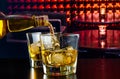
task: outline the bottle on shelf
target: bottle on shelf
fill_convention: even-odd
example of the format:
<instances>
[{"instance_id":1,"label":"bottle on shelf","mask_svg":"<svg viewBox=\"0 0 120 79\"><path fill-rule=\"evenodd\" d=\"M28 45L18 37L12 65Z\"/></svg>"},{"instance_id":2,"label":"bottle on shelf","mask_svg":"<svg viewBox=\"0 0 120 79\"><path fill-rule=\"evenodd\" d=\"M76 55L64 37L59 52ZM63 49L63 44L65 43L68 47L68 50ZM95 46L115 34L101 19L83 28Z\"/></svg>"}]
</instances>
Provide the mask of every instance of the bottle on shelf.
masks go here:
<instances>
[{"instance_id":1,"label":"bottle on shelf","mask_svg":"<svg viewBox=\"0 0 120 79\"><path fill-rule=\"evenodd\" d=\"M97 3L93 5L93 22L99 22L99 7Z\"/></svg>"},{"instance_id":2,"label":"bottle on shelf","mask_svg":"<svg viewBox=\"0 0 120 79\"><path fill-rule=\"evenodd\" d=\"M107 8L107 9L106 13L107 11L106 16L107 22L113 22L114 20L114 15L113 8L113 4L112 3L108 3Z\"/></svg>"},{"instance_id":3,"label":"bottle on shelf","mask_svg":"<svg viewBox=\"0 0 120 79\"><path fill-rule=\"evenodd\" d=\"M57 12L57 5L56 4L52 4L51 8L52 12Z\"/></svg>"},{"instance_id":4,"label":"bottle on shelf","mask_svg":"<svg viewBox=\"0 0 120 79\"><path fill-rule=\"evenodd\" d=\"M92 15L91 11L88 10L86 14L86 21L88 22L92 22Z\"/></svg>"},{"instance_id":5,"label":"bottle on shelf","mask_svg":"<svg viewBox=\"0 0 120 79\"><path fill-rule=\"evenodd\" d=\"M107 22L113 22L113 18L114 14L113 16L113 11L111 10L110 9L107 13Z\"/></svg>"},{"instance_id":6,"label":"bottle on shelf","mask_svg":"<svg viewBox=\"0 0 120 79\"><path fill-rule=\"evenodd\" d=\"M60 13L64 13L64 5L63 4L59 4L58 6L58 10Z\"/></svg>"},{"instance_id":7,"label":"bottle on shelf","mask_svg":"<svg viewBox=\"0 0 120 79\"><path fill-rule=\"evenodd\" d=\"M115 21L120 21L120 10L116 10L115 13Z\"/></svg>"},{"instance_id":8,"label":"bottle on shelf","mask_svg":"<svg viewBox=\"0 0 120 79\"><path fill-rule=\"evenodd\" d=\"M46 12L47 11L51 11L51 8L50 4L46 4L45 7Z\"/></svg>"},{"instance_id":9,"label":"bottle on shelf","mask_svg":"<svg viewBox=\"0 0 120 79\"><path fill-rule=\"evenodd\" d=\"M85 15L84 8L85 8L84 4L80 4L79 6L78 19L83 22L85 21Z\"/></svg>"},{"instance_id":10,"label":"bottle on shelf","mask_svg":"<svg viewBox=\"0 0 120 79\"><path fill-rule=\"evenodd\" d=\"M80 11L79 14L79 20L83 22L85 21L85 15L84 11Z\"/></svg>"},{"instance_id":11,"label":"bottle on shelf","mask_svg":"<svg viewBox=\"0 0 120 79\"><path fill-rule=\"evenodd\" d=\"M105 21L106 19L106 7L105 3L101 3L100 8L100 21L103 22ZM104 20L104 21L103 21L103 20Z\"/></svg>"},{"instance_id":12,"label":"bottle on shelf","mask_svg":"<svg viewBox=\"0 0 120 79\"><path fill-rule=\"evenodd\" d=\"M44 11L44 7L45 8L43 4L39 4L41 5L38 5L38 10L43 11Z\"/></svg>"},{"instance_id":13,"label":"bottle on shelf","mask_svg":"<svg viewBox=\"0 0 120 79\"><path fill-rule=\"evenodd\" d=\"M114 7L115 7L115 21L120 21L120 3L116 3Z\"/></svg>"},{"instance_id":14,"label":"bottle on shelf","mask_svg":"<svg viewBox=\"0 0 120 79\"><path fill-rule=\"evenodd\" d=\"M88 22L92 22L92 15L91 8L91 4L87 4L86 7L86 21Z\"/></svg>"}]
</instances>

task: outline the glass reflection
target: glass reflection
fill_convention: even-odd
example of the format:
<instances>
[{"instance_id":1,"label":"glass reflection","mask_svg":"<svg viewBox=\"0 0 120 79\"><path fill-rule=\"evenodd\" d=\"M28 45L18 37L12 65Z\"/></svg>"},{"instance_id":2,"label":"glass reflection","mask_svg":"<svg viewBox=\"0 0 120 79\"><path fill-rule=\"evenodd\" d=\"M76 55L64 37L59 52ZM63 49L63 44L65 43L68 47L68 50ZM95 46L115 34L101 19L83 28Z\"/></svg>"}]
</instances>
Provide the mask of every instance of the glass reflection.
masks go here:
<instances>
[{"instance_id":1,"label":"glass reflection","mask_svg":"<svg viewBox=\"0 0 120 79\"><path fill-rule=\"evenodd\" d=\"M106 46L107 40L105 39L101 39L103 40L99 40L99 44L101 48L105 48Z\"/></svg>"},{"instance_id":2,"label":"glass reflection","mask_svg":"<svg viewBox=\"0 0 120 79\"><path fill-rule=\"evenodd\" d=\"M48 76L44 74L43 75L43 70L40 68L31 68L30 71L30 77L29 75L30 78L28 79L77 79L77 78L76 74L73 74L65 76Z\"/></svg>"},{"instance_id":3,"label":"glass reflection","mask_svg":"<svg viewBox=\"0 0 120 79\"><path fill-rule=\"evenodd\" d=\"M36 74L34 69L32 67L31 72L31 73L30 77L31 75L30 79L36 79L36 75L34 74Z\"/></svg>"},{"instance_id":4,"label":"glass reflection","mask_svg":"<svg viewBox=\"0 0 120 79\"><path fill-rule=\"evenodd\" d=\"M44 74L43 77L43 79L77 79L77 78L76 74L73 74L65 76L57 76L51 77L53 76L48 76Z\"/></svg>"},{"instance_id":5,"label":"glass reflection","mask_svg":"<svg viewBox=\"0 0 120 79\"><path fill-rule=\"evenodd\" d=\"M99 27L99 38L102 39L106 39L107 35L107 31L106 27L108 26L105 25L101 25L97 26Z\"/></svg>"},{"instance_id":6,"label":"glass reflection","mask_svg":"<svg viewBox=\"0 0 120 79\"><path fill-rule=\"evenodd\" d=\"M107 31L106 27L108 26L104 25L99 25L98 28L99 26L99 31L100 35L106 35L106 29Z\"/></svg>"},{"instance_id":7,"label":"glass reflection","mask_svg":"<svg viewBox=\"0 0 120 79\"><path fill-rule=\"evenodd\" d=\"M31 68L30 71L30 79L41 79L43 76L42 69L40 68Z\"/></svg>"}]
</instances>

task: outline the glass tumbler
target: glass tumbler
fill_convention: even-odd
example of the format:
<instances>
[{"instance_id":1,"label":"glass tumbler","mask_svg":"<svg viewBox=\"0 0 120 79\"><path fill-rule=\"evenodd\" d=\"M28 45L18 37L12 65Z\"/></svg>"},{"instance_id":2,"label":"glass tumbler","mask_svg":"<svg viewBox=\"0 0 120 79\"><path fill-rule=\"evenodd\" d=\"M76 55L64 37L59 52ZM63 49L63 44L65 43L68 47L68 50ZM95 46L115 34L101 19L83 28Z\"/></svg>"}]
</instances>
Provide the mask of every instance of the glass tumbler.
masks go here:
<instances>
[{"instance_id":1,"label":"glass tumbler","mask_svg":"<svg viewBox=\"0 0 120 79\"><path fill-rule=\"evenodd\" d=\"M43 70L44 74L51 76L63 76L71 74L75 74L76 72L77 63L78 53L78 45L79 35L77 34L67 34L69 33L64 34L58 33L53 34L55 35L51 34L41 34L41 51L43 66Z\"/></svg>"},{"instance_id":2,"label":"glass tumbler","mask_svg":"<svg viewBox=\"0 0 120 79\"><path fill-rule=\"evenodd\" d=\"M38 68L42 67L41 55L40 52L41 54L41 49L40 38L41 32L33 32L31 33L26 33L27 41L28 48L30 61L30 66L34 68Z\"/></svg>"}]
</instances>

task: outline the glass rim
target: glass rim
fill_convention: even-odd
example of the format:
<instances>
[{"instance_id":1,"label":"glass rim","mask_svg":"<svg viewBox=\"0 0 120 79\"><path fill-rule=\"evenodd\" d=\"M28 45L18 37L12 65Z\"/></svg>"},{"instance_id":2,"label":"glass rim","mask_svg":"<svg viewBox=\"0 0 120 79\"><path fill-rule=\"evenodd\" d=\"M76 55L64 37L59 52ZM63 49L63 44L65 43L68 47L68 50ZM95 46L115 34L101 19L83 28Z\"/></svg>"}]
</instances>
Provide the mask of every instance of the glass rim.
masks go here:
<instances>
[{"instance_id":1,"label":"glass rim","mask_svg":"<svg viewBox=\"0 0 120 79\"><path fill-rule=\"evenodd\" d=\"M79 37L80 35L79 34L71 33L66 33L58 32L53 33L55 34L59 34L61 36L75 36ZM46 33L41 33L41 35L51 36L52 34L48 32L44 32Z\"/></svg>"},{"instance_id":2,"label":"glass rim","mask_svg":"<svg viewBox=\"0 0 120 79\"><path fill-rule=\"evenodd\" d=\"M61 35L66 36L78 36L79 38L79 34L69 33L64 33Z\"/></svg>"},{"instance_id":3,"label":"glass rim","mask_svg":"<svg viewBox=\"0 0 120 79\"><path fill-rule=\"evenodd\" d=\"M38 33L42 34L42 32L28 32L25 34L38 34Z\"/></svg>"}]
</instances>

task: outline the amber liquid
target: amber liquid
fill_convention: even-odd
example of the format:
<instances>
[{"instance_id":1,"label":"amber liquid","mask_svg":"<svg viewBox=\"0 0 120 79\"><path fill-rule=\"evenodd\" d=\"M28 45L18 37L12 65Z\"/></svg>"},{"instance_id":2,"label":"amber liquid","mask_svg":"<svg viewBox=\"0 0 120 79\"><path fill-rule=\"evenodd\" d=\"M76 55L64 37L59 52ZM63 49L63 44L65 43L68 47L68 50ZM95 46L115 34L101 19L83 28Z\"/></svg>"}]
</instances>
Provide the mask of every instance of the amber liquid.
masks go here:
<instances>
[{"instance_id":1,"label":"amber liquid","mask_svg":"<svg viewBox=\"0 0 120 79\"><path fill-rule=\"evenodd\" d=\"M40 59L41 61L41 54L40 56L41 50L40 52L41 47L39 42L35 43L33 43L28 46L29 51L30 55L30 57L34 60L39 60Z\"/></svg>"},{"instance_id":2,"label":"amber liquid","mask_svg":"<svg viewBox=\"0 0 120 79\"><path fill-rule=\"evenodd\" d=\"M71 50L63 49L60 49L56 50L48 50L42 51L45 53L41 53L44 55L42 55L43 59L43 63L47 66L49 66L52 67L50 66L57 67L63 66L67 65L65 66L69 65L73 65L74 63L75 61L76 63L77 50L73 49Z\"/></svg>"},{"instance_id":3,"label":"amber liquid","mask_svg":"<svg viewBox=\"0 0 120 79\"><path fill-rule=\"evenodd\" d=\"M45 74L55 76L61 76L65 75L74 74L76 73L76 69L77 57L77 50L72 48L72 49L68 47L65 48L52 50L49 49L47 50L48 49L42 50L41 54L42 52L42 57L44 72Z\"/></svg>"},{"instance_id":4,"label":"amber liquid","mask_svg":"<svg viewBox=\"0 0 120 79\"><path fill-rule=\"evenodd\" d=\"M6 30L7 25L6 24L6 20L0 20L0 39L2 39L6 34L7 33Z\"/></svg>"}]
</instances>

